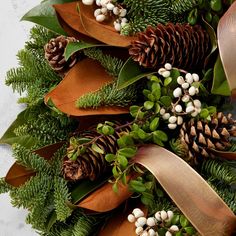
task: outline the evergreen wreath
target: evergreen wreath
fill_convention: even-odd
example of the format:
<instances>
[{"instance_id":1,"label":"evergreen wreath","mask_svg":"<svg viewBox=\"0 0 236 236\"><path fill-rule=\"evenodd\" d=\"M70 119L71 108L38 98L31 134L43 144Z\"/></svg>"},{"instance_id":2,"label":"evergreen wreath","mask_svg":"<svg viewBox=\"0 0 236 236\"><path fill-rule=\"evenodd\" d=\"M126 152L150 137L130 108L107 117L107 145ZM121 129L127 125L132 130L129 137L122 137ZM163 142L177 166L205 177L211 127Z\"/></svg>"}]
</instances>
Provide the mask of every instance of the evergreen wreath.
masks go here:
<instances>
[{"instance_id":1,"label":"evergreen wreath","mask_svg":"<svg viewBox=\"0 0 236 236\"><path fill-rule=\"evenodd\" d=\"M26 104L26 108L4 134L0 142L11 145L15 162L5 177L0 179L0 193L9 192L13 206L29 210L26 220L41 236L52 236L133 235L152 236L159 235L170 236L209 235L212 229L200 226L199 221L204 220L202 211L198 219L184 209L189 208L199 211L203 206L198 205L195 198L206 205L204 196L209 193L227 212L221 216L225 221L219 221L222 227L215 235L231 235L235 234L236 210L236 121L230 111L234 104L229 104L232 87L228 83L232 78L227 77L225 65L217 48L216 30L220 19L225 17L225 11L236 10L234 1L209 0L205 1L195 0L188 1L170 0L84 0L76 2L69 0L54 0L45 0L38 6L27 13L22 19L39 24L32 28L29 40L18 54L19 67L10 69L6 76L6 84L22 95L18 102ZM173 178L169 181L162 181L168 177L159 166L160 153L169 160L164 163L166 173L172 174ZM196 196L187 189L195 178L201 182ZM175 188L188 199L182 199L182 206L175 194ZM215 224L214 217L209 215L209 223ZM191 173L183 180L180 175L186 176L184 171ZM211 209L212 199L208 208L218 214L217 209ZM203 186L207 193L200 193ZM145 158L153 165L145 164ZM176 174L175 168L183 168ZM50 21L45 21L45 16L50 17ZM68 19L68 13L75 12ZM165 176L158 177L159 172ZM228 222L229 227L224 226Z\"/></svg>"}]
</instances>

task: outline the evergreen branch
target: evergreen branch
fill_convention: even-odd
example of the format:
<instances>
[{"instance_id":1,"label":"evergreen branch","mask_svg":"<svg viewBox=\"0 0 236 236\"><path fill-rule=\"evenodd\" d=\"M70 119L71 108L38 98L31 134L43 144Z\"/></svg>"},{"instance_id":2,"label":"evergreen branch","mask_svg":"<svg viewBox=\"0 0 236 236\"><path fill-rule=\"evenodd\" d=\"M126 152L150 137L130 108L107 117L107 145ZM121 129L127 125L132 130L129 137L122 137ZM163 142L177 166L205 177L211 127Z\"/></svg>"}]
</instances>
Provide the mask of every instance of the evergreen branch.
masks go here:
<instances>
[{"instance_id":1,"label":"evergreen branch","mask_svg":"<svg viewBox=\"0 0 236 236\"><path fill-rule=\"evenodd\" d=\"M7 183L5 182L5 178L0 178L0 194L6 193L12 190L12 186L11 186Z\"/></svg>"},{"instance_id":2,"label":"evergreen branch","mask_svg":"<svg viewBox=\"0 0 236 236\"><path fill-rule=\"evenodd\" d=\"M83 216L79 218L73 229L72 234L74 236L90 236L94 231L96 228L95 226L99 223L101 222L97 221L96 222L96 218L87 216Z\"/></svg>"},{"instance_id":3,"label":"evergreen branch","mask_svg":"<svg viewBox=\"0 0 236 236\"><path fill-rule=\"evenodd\" d=\"M79 98L76 102L76 107L81 108L95 108L95 109L101 106L115 106L126 107L132 105L137 99L137 88L135 84L129 86L123 89L119 90L117 88L117 82L113 82L102 87L100 90L86 94Z\"/></svg>"},{"instance_id":4,"label":"evergreen branch","mask_svg":"<svg viewBox=\"0 0 236 236\"><path fill-rule=\"evenodd\" d=\"M207 176L224 182L225 183L230 185L236 183L236 175L235 171L231 166L226 163L228 162L223 162L216 160L205 160L203 163L202 168L202 172L207 175Z\"/></svg>"},{"instance_id":5,"label":"evergreen branch","mask_svg":"<svg viewBox=\"0 0 236 236\"><path fill-rule=\"evenodd\" d=\"M185 13L190 11L199 5L199 0L172 0L171 8L170 10L173 14L177 15L181 15Z\"/></svg>"},{"instance_id":6,"label":"evergreen branch","mask_svg":"<svg viewBox=\"0 0 236 236\"><path fill-rule=\"evenodd\" d=\"M54 190L55 208L57 216L57 220L62 221L64 221L71 215L72 211L66 204L66 203L70 201L71 197L68 189L66 180L62 178L59 177L54 179Z\"/></svg>"},{"instance_id":7,"label":"evergreen branch","mask_svg":"<svg viewBox=\"0 0 236 236\"><path fill-rule=\"evenodd\" d=\"M86 56L99 62L106 70L110 75L114 77L118 77L120 71L124 63L122 60L112 56L104 54L102 50L101 49L93 48L88 48L83 51Z\"/></svg>"},{"instance_id":8,"label":"evergreen branch","mask_svg":"<svg viewBox=\"0 0 236 236\"><path fill-rule=\"evenodd\" d=\"M30 169L34 170L38 172L42 172L45 174L51 174L51 168L49 162L44 159L30 150L18 144L14 144L16 145L13 145L13 155L15 158L17 162Z\"/></svg>"}]
</instances>

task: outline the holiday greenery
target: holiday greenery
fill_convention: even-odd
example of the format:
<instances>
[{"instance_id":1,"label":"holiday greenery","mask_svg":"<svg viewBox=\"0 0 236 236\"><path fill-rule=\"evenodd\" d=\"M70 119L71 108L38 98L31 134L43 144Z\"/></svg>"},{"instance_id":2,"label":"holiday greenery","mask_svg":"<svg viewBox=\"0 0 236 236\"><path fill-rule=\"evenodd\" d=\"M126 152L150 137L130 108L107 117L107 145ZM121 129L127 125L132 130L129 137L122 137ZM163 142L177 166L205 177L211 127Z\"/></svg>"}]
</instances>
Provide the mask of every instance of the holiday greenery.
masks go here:
<instances>
[{"instance_id":1,"label":"holiday greenery","mask_svg":"<svg viewBox=\"0 0 236 236\"><path fill-rule=\"evenodd\" d=\"M209 0L205 1L195 0L188 1L138 0L84 0L77 2L66 0L46 0L23 17L40 25L32 28L30 39L18 54L19 67L8 71L5 82L24 97L19 98L19 103L26 103L26 108L1 138L0 143L10 144L16 161L5 177L0 179L0 193L10 192L13 206L26 208L29 212L26 221L42 236L60 236L124 235L128 232L133 235L152 236L159 235L170 236L197 235L203 231L190 215L183 211L183 206L173 197L176 187L181 194L189 191L176 181L176 186L167 189L165 181L161 181L153 170L142 164L142 150L158 146L165 157L173 155L174 160L192 172L186 178L191 179L196 172L204 178L208 193L215 197L212 188L230 208L224 207L233 217L236 212L236 172L235 153L236 121L228 106L230 89L224 67L217 50L217 23L234 1ZM189 199L180 199L184 205L192 204L201 209L189 194ZM157 168L158 154L151 151L153 168ZM172 166L171 160L165 167L175 172L176 163ZM79 67L85 60L89 68ZM176 173L176 180L184 173ZM53 11L52 4L59 4L54 6L57 14ZM68 18L68 11L75 13ZM52 20L44 21L45 15ZM234 232L232 228L223 230ZM195 197L203 201L200 195ZM116 231L119 226L120 234Z\"/></svg>"}]
</instances>

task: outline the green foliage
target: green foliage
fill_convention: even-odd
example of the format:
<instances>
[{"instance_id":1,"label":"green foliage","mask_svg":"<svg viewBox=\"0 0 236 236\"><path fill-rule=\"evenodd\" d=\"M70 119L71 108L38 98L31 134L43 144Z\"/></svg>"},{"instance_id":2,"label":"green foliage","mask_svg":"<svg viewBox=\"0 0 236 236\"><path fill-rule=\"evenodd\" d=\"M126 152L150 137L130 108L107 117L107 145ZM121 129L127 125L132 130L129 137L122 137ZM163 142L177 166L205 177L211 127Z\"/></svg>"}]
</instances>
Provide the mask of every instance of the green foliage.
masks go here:
<instances>
[{"instance_id":1,"label":"green foliage","mask_svg":"<svg viewBox=\"0 0 236 236\"><path fill-rule=\"evenodd\" d=\"M184 13L188 12L194 8L199 4L200 0L171 0L171 10L170 10L173 14L178 15L184 14Z\"/></svg>"},{"instance_id":2,"label":"green foliage","mask_svg":"<svg viewBox=\"0 0 236 236\"><path fill-rule=\"evenodd\" d=\"M93 48L88 48L83 50L84 54L88 57L92 59L97 60L106 70L110 75L114 77L118 77L118 75L124 63L122 60L115 57L113 57L110 55L104 54L102 50L97 48L91 47Z\"/></svg>"},{"instance_id":3,"label":"green foliage","mask_svg":"<svg viewBox=\"0 0 236 236\"><path fill-rule=\"evenodd\" d=\"M8 184L5 182L5 178L0 178L0 194L6 193L10 191L11 189L12 191L12 187Z\"/></svg>"}]
</instances>

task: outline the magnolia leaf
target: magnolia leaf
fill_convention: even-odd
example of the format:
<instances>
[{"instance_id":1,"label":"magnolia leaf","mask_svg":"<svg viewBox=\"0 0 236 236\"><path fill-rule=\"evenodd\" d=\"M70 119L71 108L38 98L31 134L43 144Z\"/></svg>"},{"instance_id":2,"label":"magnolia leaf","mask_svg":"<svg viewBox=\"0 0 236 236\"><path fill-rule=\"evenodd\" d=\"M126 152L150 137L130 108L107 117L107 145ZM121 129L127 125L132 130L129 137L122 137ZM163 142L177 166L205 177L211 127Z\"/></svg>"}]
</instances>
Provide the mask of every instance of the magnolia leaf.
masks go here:
<instances>
[{"instance_id":1,"label":"magnolia leaf","mask_svg":"<svg viewBox=\"0 0 236 236\"><path fill-rule=\"evenodd\" d=\"M146 72L144 73L141 69L141 67L137 64L139 63L134 62L132 58L131 57L124 63L123 67L122 67L118 77L118 89L122 89L136 82L141 79L150 75L154 74L156 72Z\"/></svg>"},{"instance_id":2,"label":"magnolia leaf","mask_svg":"<svg viewBox=\"0 0 236 236\"><path fill-rule=\"evenodd\" d=\"M10 126L4 134L0 140L0 144L7 144L11 145L15 143L17 143L23 145L23 146L28 148L34 145L35 144L35 140L32 136L28 135L18 136L14 133L14 130L18 127L26 123L28 114L28 110L27 109L18 114L18 115L16 119Z\"/></svg>"},{"instance_id":3,"label":"magnolia leaf","mask_svg":"<svg viewBox=\"0 0 236 236\"><path fill-rule=\"evenodd\" d=\"M231 94L229 86L227 80L222 63L219 55L216 62L216 63L214 67L214 75L212 88L211 90L212 94L222 95L225 96L230 96Z\"/></svg>"},{"instance_id":4,"label":"magnolia leaf","mask_svg":"<svg viewBox=\"0 0 236 236\"><path fill-rule=\"evenodd\" d=\"M48 1L44 1L40 4L32 9L23 16L21 20L29 21L40 25L61 35L66 35L65 31L62 29L58 21L56 16L55 11L52 6L54 4L60 4L64 3L73 2L73 0L46 0Z\"/></svg>"},{"instance_id":5,"label":"magnolia leaf","mask_svg":"<svg viewBox=\"0 0 236 236\"><path fill-rule=\"evenodd\" d=\"M77 41L79 42L72 42L68 43L65 49L64 55L66 60L67 60L75 53L79 51L87 48L103 46L107 46L109 45L99 44L93 44L85 42L80 41L82 42Z\"/></svg>"}]
</instances>

